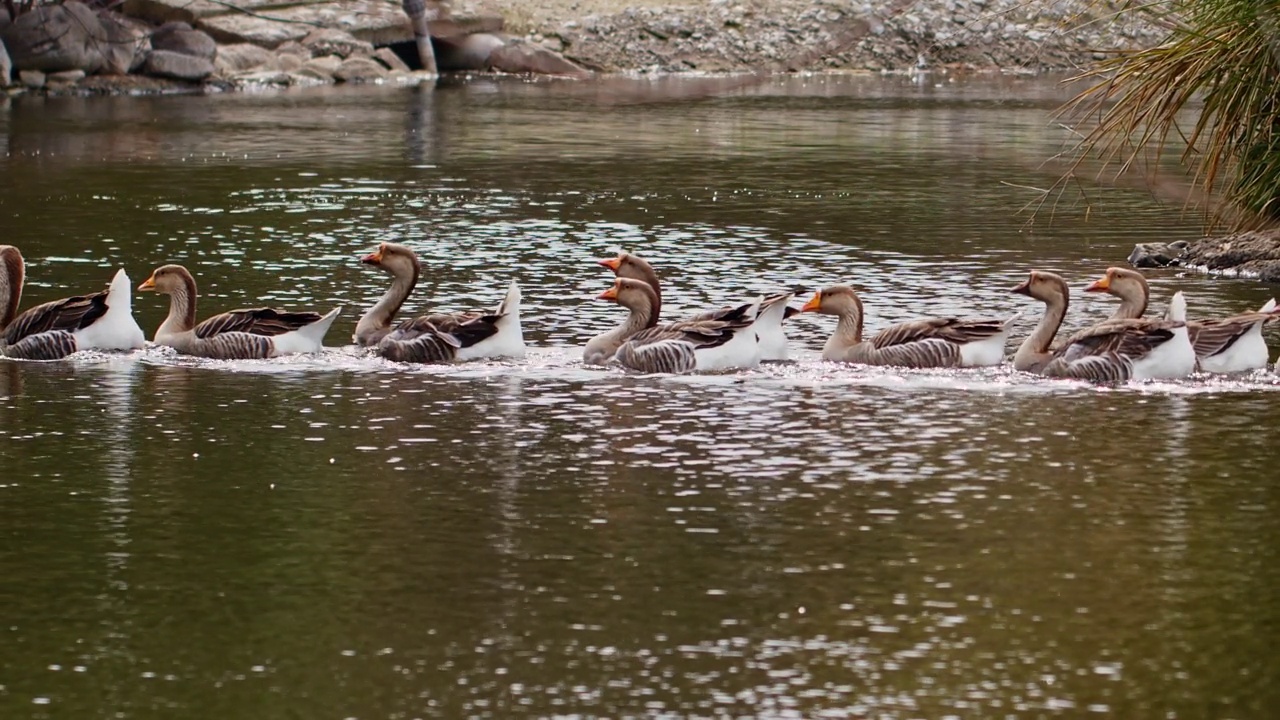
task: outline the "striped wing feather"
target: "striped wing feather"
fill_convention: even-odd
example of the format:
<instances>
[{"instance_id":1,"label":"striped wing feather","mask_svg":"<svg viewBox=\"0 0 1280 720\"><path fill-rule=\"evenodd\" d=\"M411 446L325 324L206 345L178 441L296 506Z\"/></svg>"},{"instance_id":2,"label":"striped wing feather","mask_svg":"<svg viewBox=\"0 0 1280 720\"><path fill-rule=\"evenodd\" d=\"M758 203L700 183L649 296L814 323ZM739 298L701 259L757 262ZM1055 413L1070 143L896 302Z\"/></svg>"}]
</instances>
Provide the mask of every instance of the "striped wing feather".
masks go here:
<instances>
[{"instance_id":1,"label":"striped wing feather","mask_svg":"<svg viewBox=\"0 0 1280 720\"><path fill-rule=\"evenodd\" d=\"M379 350L383 356L395 361L428 363L453 361L458 349L472 346L498 333L497 321L503 316L474 313L457 313L453 314L432 314L404 321L379 343Z\"/></svg>"},{"instance_id":2,"label":"striped wing feather","mask_svg":"<svg viewBox=\"0 0 1280 720\"><path fill-rule=\"evenodd\" d=\"M1273 313L1246 313L1232 317L1187 323L1189 336L1197 357L1209 357L1226 351L1258 322L1265 322L1277 318Z\"/></svg>"},{"instance_id":3,"label":"striped wing feather","mask_svg":"<svg viewBox=\"0 0 1280 720\"><path fill-rule=\"evenodd\" d=\"M297 330L320 320L322 316L315 312L291 312L266 307L262 308L242 309L232 310L209 318L197 325L194 330L196 337L204 341L225 333L244 333L268 337L274 336Z\"/></svg>"},{"instance_id":4,"label":"striped wing feather","mask_svg":"<svg viewBox=\"0 0 1280 720\"><path fill-rule=\"evenodd\" d=\"M107 312L107 290L90 295L77 296L49 302L30 308L17 317L5 330L5 343L13 346L26 337L52 331L62 331L71 332L88 326Z\"/></svg>"},{"instance_id":5,"label":"striped wing feather","mask_svg":"<svg viewBox=\"0 0 1280 720\"><path fill-rule=\"evenodd\" d=\"M967 320L954 318L928 318L898 324L883 330L870 339L871 345L880 351L893 346L929 340L940 340L952 343L964 344L988 339L1003 332L1005 327L1005 321L992 319Z\"/></svg>"}]
</instances>

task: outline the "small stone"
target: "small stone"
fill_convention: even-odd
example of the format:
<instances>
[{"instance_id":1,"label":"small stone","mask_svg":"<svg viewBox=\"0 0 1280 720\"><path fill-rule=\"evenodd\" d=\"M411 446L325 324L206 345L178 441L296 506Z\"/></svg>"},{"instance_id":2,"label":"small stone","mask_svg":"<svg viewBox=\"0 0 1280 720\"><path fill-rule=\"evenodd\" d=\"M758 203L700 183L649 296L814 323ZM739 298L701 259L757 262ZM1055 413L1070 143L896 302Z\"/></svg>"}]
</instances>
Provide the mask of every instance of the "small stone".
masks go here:
<instances>
[{"instance_id":1,"label":"small stone","mask_svg":"<svg viewBox=\"0 0 1280 720\"><path fill-rule=\"evenodd\" d=\"M51 73L46 76L46 84L73 84L78 82L86 77L86 73L82 70L71 70Z\"/></svg>"},{"instance_id":2,"label":"small stone","mask_svg":"<svg viewBox=\"0 0 1280 720\"><path fill-rule=\"evenodd\" d=\"M328 28L322 28L313 31L301 40L301 44L310 51L313 56L333 54L345 58L373 56L374 47L369 43L357 39L348 33L339 30Z\"/></svg>"},{"instance_id":3,"label":"small stone","mask_svg":"<svg viewBox=\"0 0 1280 720\"><path fill-rule=\"evenodd\" d=\"M290 84L290 75L285 72L274 70L264 70L239 74L230 79L237 85L242 86L286 86Z\"/></svg>"},{"instance_id":4,"label":"small stone","mask_svg":"<svg viewBox=\"0 0 1280 720\"><path fill-rule=\"evenodd\" d=\"M381 79L386 76L387 71L382 65L370 58L364 57L353 57L345 60L333 73L335 79L344 82L362 82Z\"/></svg>"},{"instance_id":5,"label":"small stone","mask_svg":"<svg viewBox=\"0 0 1280 720\"><path fill-rule=\"evenodd\" d=\"M291 74L293 78L308 78L314 81L312 84L334 84L334 79L332 74L313 66L311 62Z\"/></svg>"},{"instance_id":6,"label":"small stone","mask_svg":"<svg viewBox=\"0 0 1280 720\"><path fill-rule=\"evenodd\" d=\"M143 67L143 72L148 75L184 80L199 81L213 74L214 68L213 62L208 59L165 50L154 50L148 55Z\"/></svg>"},{"instance_id":7,"label":"small stone","mask_svg":"<svg viewBox=\"0 0 1280 720\"><path fill-rule=\"evenodd\" d=\"M296 54L285 53L276 55L275 60L275 65L276 69L286 72L292 72L301 69L304 65L304 60Z\"/></svg>"},{"instance_id":8,"label":"small stone","mask_svg":"<svg viewBox=\"0 0 1280 720\"><path fill-rule=\"evenodd\" d=\"M276 47L275 52L278 54L293 54L298 56L305 62L313 57L313 52L298 41L288 41Z\"/></svg>"},{"instance_id":9,"label":"small stone","mask_svg":"<svg viewBox=\"0 0 1280 720\"><path fill-rule=\"evenodd\" d=\"M343 62L342 58L332 55L328 55L311 59L304 64L303 69L311 69L327 76L332 77L333 74Z\"/></svg>"},{"instance_id":10,"label":"small stone","mask_svg":"<svg viewBox=\"0 0 1280 720\"><path fill-rule=\"evenodd\" d=\"M18 74L21 84L28 88L35 89L39 89L44 87L46 83L46 76L43 72L36 70L21 70Z\"/></svg>"},{"instance_id":11,"label":"small stone","mask_svg":"<svg viewBox=\"0 0 1280 720\"><path fill-rule=\"evenodd\" d=\"M215 58L215 65L220 75L228 76L262 67L273 62L274 57L270 50L248 43L238 43L219 46Z\"/></svg>"}]
</instances>

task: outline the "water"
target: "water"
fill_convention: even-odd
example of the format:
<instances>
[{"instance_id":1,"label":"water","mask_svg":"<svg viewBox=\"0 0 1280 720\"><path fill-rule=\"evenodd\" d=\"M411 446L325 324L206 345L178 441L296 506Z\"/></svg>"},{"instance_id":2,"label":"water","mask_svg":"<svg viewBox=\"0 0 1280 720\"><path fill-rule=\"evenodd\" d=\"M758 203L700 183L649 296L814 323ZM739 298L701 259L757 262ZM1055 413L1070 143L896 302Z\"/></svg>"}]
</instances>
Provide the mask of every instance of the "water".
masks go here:
<instances>
[{"instance_id":1,"label":"water","mask_svg":"<svg viewBox=\"0 0 1280 720\"><path fill-rule=\"evenodd\" d=\"M654 259L672 315L786 287L848 281L864 289L870 328L925 314L1037 314L1024 298L1007 292L1032 266L1061 272L1078 289L1142 240L1195 237L1197 221L1131 187L1062 196L1052 221L1018 212L1056 177L1038 165L1070 140L1047 116L1068 92L1050 81L1013 78L941 82L831 76L786 79L684 102L633 104L636 97L681 95L687 83L477 83L426 90L377 88L199 98L19 99L0 112L2 241L21 246L29 262L26 304L98 288L121 265L138 282L160 263L184 262L200 282L202 315L237 306L347 307L329 337L338 346L386 282L356 259L384 239L418 247L428 268L408 310L489 307L514 276L524 287L527 361L409 369L336 348L318 357L229 364L182 358L158 349L51 364L0 362L0 716L41 718L788 717L1266 717L1280 702L1280 665L1274 658L1280 498L1273 489L1280 382L1272 375L1103 388L1024 378L1006 369L949 373L843 368L817 362L830 318L797 317L790 328L798 363L709 377L636 377L578 366L574 348L620 319L617 307L592 300L611 280L593 261L623 247ZM1183 288L1196 317L1261 305L1275 290L1255 283L1165 272L1151 275L1155 307ZM164 299L141 293L134 312L150 333L166 314ZM1108 299L1077 296L1071 315L1079 325L1110 312Z\"/></svg>"}]
</instances>

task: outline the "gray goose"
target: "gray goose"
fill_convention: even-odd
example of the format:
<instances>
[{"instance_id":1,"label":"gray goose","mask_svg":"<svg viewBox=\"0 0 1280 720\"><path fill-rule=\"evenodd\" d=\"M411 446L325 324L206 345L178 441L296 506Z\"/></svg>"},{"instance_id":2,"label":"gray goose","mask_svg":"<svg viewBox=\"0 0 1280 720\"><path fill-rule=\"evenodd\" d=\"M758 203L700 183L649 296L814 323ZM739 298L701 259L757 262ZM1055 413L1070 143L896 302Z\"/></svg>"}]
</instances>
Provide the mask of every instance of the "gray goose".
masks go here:
<instances>
[{"instance_id":1,"label":"gray goose","mask_svg":"<svg viewBox=\"0 0 1280 720\"><path fill-rule=\"evenodd\" d=\"M1072 335L1056 350L1049 349L1069 304L1067 285L1060 276L1049 272L1032 270L1028 280L1012 290L1045 302L1046 310L1036 328L1015 354L1014 368L1053 377L1081 379L1098 382L1119 383L1134 379L1179 378L1191 373L1195 365L1195 356L1187 335L1185 319L1185 301L1181 293L1176 293L1170 305L1174 320L1109 319Z\"/></svg>"},{"instance_id":2,"label":"gray goose","mask_svg":"<svg viewBox=\"0 0 1280 720\"><path fill-rule=\"evenodd\" d=\"M323 316L315 312L289 312L267 307L231 310L211 317L197 324L197 286L191 274L183 265L169 264L156 269L138 288L143 291L153 291L170 296L170 307L168 315L157 331L154 340L156 344L171 347L180 353L215 359L263 359L297 353L319 353L322 349L323 337L341 311L339 306Z\"/></svg>"},{"instance_id":3,"label":"gray goose","mask_svg":"<svg viewBox=\"0 0 1280 720\"><path fill-rule=\"evenodd\" d=\"M1269 361L1269 350L1262 335L1263 325L1280 318L1275 300L1271 299L1255 312L1247 312L1224 318L1187 322L1188 334L1196 353L1199 370L1212 373L1233 373L1265 368ZM1143 317L1149 303L1149 287L1145 278L1141 273L1126 268L1112 267L1107 269L1104 276L1087 287L1086 292L1105 292L1121 300L1121 305L1110 318L1114 319L1138 319Z\"/></svg>"},{"instance_id":4,"label":"gray goose","mask_svg":"<svg viewBox=\"0 0 1280 720\"><path fill-rule=\"evenodd\" d=\"M829 361L914 368L972 367L999 365L1004 359L1004 347L1016 315L1004 320L986 319L929 318L901 323L884 329L868 340L863 339L863 304L855 291L849 286L836 285L817 292L801 311L838 316L837 328L824 346L822 358Z\"/></svg>"},{"instance_id":5,"label":"gray goose","mask_svg":"<svg viewBox=\"0 0 1280 720\"><path fill-rule=\"evenodd\" d=\"M794 297L794 293L788 292L765 297L760 304L759 317L754 324L761 349L761 361L782 361L788 359L788 341L783 326L784 320L800 312L787 304ZM598 264L613 271L617 277L642 281L650 285L656 298L656 317L661 315L661 285L656 271L648 261L641 257L621 250L616 257L599 260ZM736 312L739 306L728 306L703 312L681 319L685 321L716 320Z\"/></svg>"},{"instance_id":6,"label":"gray goose","mask_svg":"<svg viewBox=\"0 0 1280 720\"><path fill-rule=\"evenodd\" d=\"M445 363L483 358L522 357L525 352L520 316L521 293L516 282L512 281L502 302L492 312L432 313L392 324L394 318L416 285L421 273L421 264L413 250L401 244L381 243L376 251L361 258L362 263L379 269L392 276L392 285L373 307L368 310L357 323L354 339L357 344L375 349L381 356L394 361L425 363Z\"/></svg>"},{"instance_id":7,"label":"gray goose","mask_svg":"<svg viewBox=\"0 0 1280 720\"><path fill-rule=\"evenodd\" d=\"M145 341L144 334L132 316L131 303L131 284L123 269L117 271L107 289L96 293L47 302L18 313L25 282L25 263L18 248L0 244L0 355L29 360L57 360L83 349L128 350L143 348Z\"/></svg>"},{"instance_id":8,"label":"gray goose","mask_svg":"<svg viewBox=\"0 0 1280 720\"><path fill-rule=\"evenodd\" d=\"M651 286L642 281L618 277L613 286L600 295L598 299L611 300L627 308L639 322L643 321L647 327L632 334L620 344L611 361L630 370L647 373L684 373L756 367L760 360L760 349L753 330L760 302L742 305L713 319L681 321L663 325L649 324L657 316L658 298Z\"/></svg>"}]
</instances>

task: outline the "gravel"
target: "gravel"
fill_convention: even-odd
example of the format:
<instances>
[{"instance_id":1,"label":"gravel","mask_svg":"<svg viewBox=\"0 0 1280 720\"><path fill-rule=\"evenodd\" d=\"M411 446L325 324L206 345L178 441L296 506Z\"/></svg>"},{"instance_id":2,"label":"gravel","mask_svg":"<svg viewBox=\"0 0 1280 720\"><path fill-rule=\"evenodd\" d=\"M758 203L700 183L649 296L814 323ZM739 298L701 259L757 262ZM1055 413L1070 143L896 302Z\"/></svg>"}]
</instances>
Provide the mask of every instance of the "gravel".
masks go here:
<instances>
[{"instance_id":1,"label":"gravel","mask_svg":"<svg viewBox=\"0 0 1280 720\"><path fill-rule=\"evenodd\" d=\"M918 67L960 66L984 69L1048 70L1079 67L1114 52L1152 46L1165 36L1163 30L1139 14L1115 12L1125 3L1096 0L892 0L875 4L858 0L711 0L687 5L621 4L604 0L556 0L538 3L536 13L529 13L532 3L498 0L499 9L529 42L542 44L591 69L608 72L631 71L660 73L702 71L850 69L900 71Z\"/></svg>"}]
</instances>

